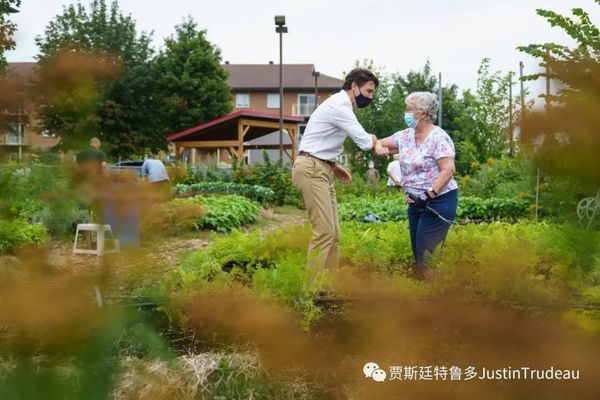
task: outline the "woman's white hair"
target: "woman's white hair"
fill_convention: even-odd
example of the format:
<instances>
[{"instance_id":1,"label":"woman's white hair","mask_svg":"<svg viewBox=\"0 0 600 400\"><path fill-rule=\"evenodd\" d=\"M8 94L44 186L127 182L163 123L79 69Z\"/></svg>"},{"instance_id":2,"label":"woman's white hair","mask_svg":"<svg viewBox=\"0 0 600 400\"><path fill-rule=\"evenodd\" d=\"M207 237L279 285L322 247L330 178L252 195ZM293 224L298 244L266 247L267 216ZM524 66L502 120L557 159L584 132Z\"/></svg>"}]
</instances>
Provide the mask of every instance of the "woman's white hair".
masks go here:
<instances>
[{"instance_id":1,"label":"woman's white hair","mask_svg":"<svg viewBox=\"0 0 600 400\"><path fill-rule=\"evenodd\" d=\"M427 117L430 121L435 122L437 118L439 104L437 96L435 94L428 92L413 92L406 97L405 101L406 105L414 103L417 111L425 113Z\"/></svg>"}]
</instances>

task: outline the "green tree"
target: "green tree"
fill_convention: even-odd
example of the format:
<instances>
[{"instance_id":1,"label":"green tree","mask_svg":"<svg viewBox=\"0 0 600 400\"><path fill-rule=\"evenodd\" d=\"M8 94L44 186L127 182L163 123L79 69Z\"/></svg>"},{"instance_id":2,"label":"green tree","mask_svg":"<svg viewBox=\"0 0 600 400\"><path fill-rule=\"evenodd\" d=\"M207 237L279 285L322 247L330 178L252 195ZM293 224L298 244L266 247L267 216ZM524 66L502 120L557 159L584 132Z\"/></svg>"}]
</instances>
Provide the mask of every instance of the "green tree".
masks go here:
<instances>
[{"instance_id":1,"label":"green tree","mask_svg":"<svg viewBox=\"0 0 600 400\"><path fill-rule=\"evenodd\" d=\"M62 139L62 148L80 148L93 136L99 136L112 156L138 154L142 153L145 147L154 146L164 147L166 143L155 140L151 124L155 111L149 105L153 99L150 93L152 89L150 36L145 33L138 34L134 20L121 12L116 1L108 8L105 0L93 0L88 10L80 3L64 7L63 13L48 25L43 35L35 38L39 49L40 78L38 83L39 109L42 121L42 129L58 134Z\"/></svg>"},{"instance_id":2,"label":"green tree","mask_svg":"<svg viewBox=\"0 0 600 400\"><path fill-rule=\"evenodd\" d=\"M485 163L488 158L499 158L507 153L509 140L509 86L512 79L512 73L503 74L499 71L490 73L490 60L486 57L481 63L478 72L477 86L474 92L468 90L464 91L462 100L464 108L462 115L456 122L460 131L460 138L457 142L457 170L461 173L467 173L471 170L470 163ZM515 96L513 109L519 100Z\"/></svg>"},{"instance_id":3,"label":"green tree","mask_svg":"<svg viewBox=\"0 0 600 400\"><path fill-rule=\"evenodd\" d=\"M456 141L462 140L462 132L460 128L459 119L463 114L463 104L459 96L459 91L458 86L454 84L442 86L442 128ZM409 72L405 78L398 74L395 79L396 83L405 97L411 93L422 91L435 93L437 94L439 90L439 78L434 74L429 61L427 61L422 70ZM405 108L404 98L402 104L402 115L404 114ZM401 125L404 126L404 121Z\"/></svg>"},{"instance_id":4,"label":"green tree","mask_svg":"<svg viewBox=\"0 0 600 400\"><path fill-rule=\"evenodd\" d=\"M4 71L8 64L4 55L5 51L14 49L16 44L12 37L16 30L16 25L7 18L11 15L18 12L18 8L21 4L21 0L0 0L0 73Z\"/></svg>"},{"instance_id":5,"label":"green tree","mask_svg":"<svg viewBox=\"0 0 600 400\"><path fill-rule=\"evenodd\" d=\"M538 9L537 14L543 17L554 27L559 27L578 44L573 48L553 43L535 44L518 47L522 51L540 60L544 72L526 77L530 80L545 78L559 82L561 89L547 99L545 112L530 113L524 121L523 136L525 143L537 142L536 161L542 166L544 171L588 186L587 193L593 193L600 184L600 168L598 168L598 154L600 154L600 136L597 131L600 124L600 115L597 110L600 106L600 29L592 23L588 13L580 8L573 8L571 16L564 16L549 10ZM595 0L596 5L600 5L600 0Z\"/></svg>"},{"instance_id":6,"label":"green tree","mask_svg":"<svg viewBox=\"0 0 600 400\"><path fill-rule=\"evenodd\" d=\"M147 60L151 57L152 53L150 46L151 36L143 32L138 34L135 22L131 16L126 16L121 12L117 1L113 1L109 8L106 0L92 0L88 11L81 3L73 4L63 7L63 13L59 15L46 27L44 35L36 37L36 43L40 50L38 60L42 63L58 51L68 49L73 51L86 50L92 52L100 57L104 56L117 59L126 67L134 66Z\"/></svg>"},{"instance_id":7,"label":"green tree","mask_svg":"<svg viewBox=\"0 0 600 400\"><path fill-rule=\"evenodd\" d=\"M207 40L205 30L198 30L197 24L191 18L176 27L176 35L165 40L165 47L156 58L157 91L161 104L159 116L161 130L163 134L173 133L224 115L231 111L231 93L227 81L228 73L221 65L221 59L220 50Z\"/></svg>"}]
</instances>

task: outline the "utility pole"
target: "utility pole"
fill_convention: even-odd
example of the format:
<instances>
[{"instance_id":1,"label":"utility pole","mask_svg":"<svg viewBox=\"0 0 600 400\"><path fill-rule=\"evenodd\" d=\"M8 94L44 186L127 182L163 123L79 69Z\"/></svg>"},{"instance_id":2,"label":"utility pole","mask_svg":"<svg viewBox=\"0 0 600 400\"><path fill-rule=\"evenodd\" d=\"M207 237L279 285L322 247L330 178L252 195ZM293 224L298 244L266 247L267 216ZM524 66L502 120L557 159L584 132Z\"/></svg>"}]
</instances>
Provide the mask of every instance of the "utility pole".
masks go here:
<instances>
[{"instance_id":1,"label":"utility pole","mask_svg":"<svg viewBox=\"0 0 600 400\"><path fill-rule=\"evenodd\" d=\"M312 75L315 79L315 94L314 109L316 109L318 105L318 79L320 75L320 72L316 71L315 67L313 65L312 74Z\"/></svg>"},{"instance_id":2,"label":"utility pole","mask_svg":"<svg viewBox=\"0 0 600 400\"><path fill-rule=\"evenodd\" d=\"M512 93L513 81L513 72L509 72L509 124L508 128L509 132L509 155L511 158L514 157L514 139L513 116L513 97Z\"/></svg>"},{"instance_id":3,"label":"utility pole","mask_svg":"<svg viewBox=\"0 0 600 400\"><path fill-rule=\"evenodd\" d=\"M285 16L275 16L276 33L280 34L279 35L279 100L280 104L279 111L279 157L280 165L283 166L283 76L282 53L282 43L283 33L288 33L288 28L285 24Z\"/></svg>"},{"instance_id":4,"label":"utility pole","mask_svg":"<svg viewBox=\"0 0 600 400\"><path fill-rule=\"evenodd\" d=\"M520 78L520 91L521 109L521 113L520 117L521 121L520 126L520 136L523 137L524 123L526 112L525 102L524 77L524 65L522 61L519 62Z\"/></svg>"},{"instance_id":5,"label":"utility pole","mask_svg":"<svg viewBox=\"0 0 600 400\"><path fill-rule=\"evenodd\" d=\"M443 124L442 117L442 109L443 105L442 92L442 75L440 71L439 76L439 87L438 92L439 90L438 96L439 100L438 119L438 125L441 129Z\"/></svg>"}]
</instances>

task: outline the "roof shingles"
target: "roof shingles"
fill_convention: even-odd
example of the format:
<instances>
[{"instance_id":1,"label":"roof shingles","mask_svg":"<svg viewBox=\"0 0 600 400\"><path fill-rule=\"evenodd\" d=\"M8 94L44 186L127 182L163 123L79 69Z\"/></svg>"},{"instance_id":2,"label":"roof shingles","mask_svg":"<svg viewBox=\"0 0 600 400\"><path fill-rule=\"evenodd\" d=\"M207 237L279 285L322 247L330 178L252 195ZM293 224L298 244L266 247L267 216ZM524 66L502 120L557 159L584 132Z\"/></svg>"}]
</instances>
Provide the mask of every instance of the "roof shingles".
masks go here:
<instances>
[{"instance_id":1,"label":"roof shingles","mask_svg":"<svg viewBox=\"0 0 600 400\"><path fill-rule=\"evenodd\" d=\"M271 90L279 88L279 64L223 64L223 66L230 74L228 82L233 91L253 89L258 90ZM283 87L289 89L313 89L315 82L312 74L313 64L283 64ZM325 90L340 90L343 84L342 80L327 75L321 74L318 78L318 88Z\"/></svg>"}]
</instances>

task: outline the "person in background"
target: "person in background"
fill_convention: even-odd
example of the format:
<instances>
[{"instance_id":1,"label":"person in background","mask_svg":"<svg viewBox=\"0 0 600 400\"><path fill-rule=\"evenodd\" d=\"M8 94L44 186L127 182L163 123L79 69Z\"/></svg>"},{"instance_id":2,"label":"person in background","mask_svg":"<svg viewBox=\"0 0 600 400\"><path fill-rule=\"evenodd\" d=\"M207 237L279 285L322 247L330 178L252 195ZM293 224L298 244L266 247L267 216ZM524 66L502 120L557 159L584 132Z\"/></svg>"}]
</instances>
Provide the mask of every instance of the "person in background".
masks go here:
<instances>
[{"instance_id":1,"label":"person in background","mask_svg":"<svg viewBox=\"0 0 600 400\"><path fill-rule=\"evenodd\" d=\"M170 183L168 173L163 162L155 158L150 157L145 159L142 165L140 173L142 177L146 178L151 187L152 195L155 201L160 202L166 201L170 196Z\"/></svg>"},{"instance_id":2,"label":"person in background","mask_svg":"<svg viewBox=\"0 0 600 400\"><path fill-rule=\"evenodd\" d=\"M368 169L366 173L367 178L367 182L371 185L376 185L378 182L380 178L380 174L378 170L376 168L375 170L375 165L373 161L371 159L368 163Z\"/></svg>"},{"instance_id":3,"label":"person in background","mask_svg":"<svg viewBox=\"0 0 600 400\"><path fill-rule=\"evenodd\" d=\"M401 173L399 159L399 154L394 154L393 159L388 165L386 171L388 178L387 185L388 189L399 189L402 187L401 178Z\"/></svg>"},{"instance_id":4,"label":"person in background","mask_svg":"<svg viewBox=\"0 0 600 400\"><path fill-rule=\"evenodd\" d=\"M95 137L90 140L90 147L79 152L76 156L76 165L73 176L75 186L81 199L89 202L94 222L103 223L104 218L103 214L106 197L106 189L109 182L110 178L106 153L100 149L101 143L99 139ZM91 244L91 235L88 239L88 244Z\"/></svg>"},{"instance_id":5,"label":"person in background","mask_svg":"<svg viewBox=\"0 0 600 400\"><path fill-rule=\"evenodd\" d=\"M446 238L450 225L426 208L431 207L447 220L452 221L456 213L458 202L457 183L453 177L455 170L455 149L453 141L445 131L434 124L438 111L439 103L435 94L426 92L416 92L408 95L406 101L405 123L409 127L382 140L382 145L399 154L401 181L407 198L410 237L415 262L414 271L416 278L431 280L433 271L427 266L427 255L432 253Z\"/></svg>"},{"instance_id":6,"label":"person in background","mask_svg":"<svg viewBox=\"0 0 600 400\"><path fill-rule=\"evenodd\" d=\"M90 147L78 153L76 157L76 161L83 174L87 175L89 177L95 177L108 176L108 165L106 153L100 149L101 143L98 138L95 137L90 140Z\"/></svg>"},{"instance_id":7,"label":"person in background","mask_svg":"<svg viewBox=\"0 0 600 400\"><path fill-rule=\"evenodd\" d=\"M342 151L344 142L348 136L364 151L371 151L379 156L388 157L388 149L381 146L375 135L367 133L356 117L353 109L367 107L371 102L379 82L376 76L366 69L354 69L346 77L341 90L320 104L310 117L299 147L299 154L294 163L292 171L292 181L302 197L307 210L312 229L312 238L308 251L308 266L317 272L321 270L337 268L339 261L339 226L335 185L335 177L348 184L352 180L350 172L335 161Z\"/></svg>"}]
</instances>

